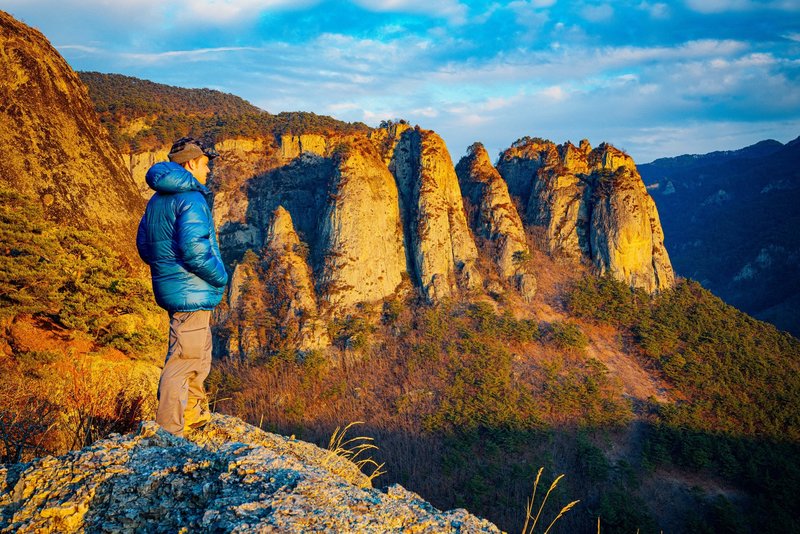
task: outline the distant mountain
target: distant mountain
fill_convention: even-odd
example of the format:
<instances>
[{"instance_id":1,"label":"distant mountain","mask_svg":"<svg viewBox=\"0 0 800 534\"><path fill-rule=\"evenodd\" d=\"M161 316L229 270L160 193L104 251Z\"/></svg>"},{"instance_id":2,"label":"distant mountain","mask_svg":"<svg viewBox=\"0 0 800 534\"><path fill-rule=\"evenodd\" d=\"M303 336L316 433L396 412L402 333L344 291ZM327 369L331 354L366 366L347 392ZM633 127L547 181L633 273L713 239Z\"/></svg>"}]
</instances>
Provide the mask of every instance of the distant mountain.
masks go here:
<instances>
[{"instance_id":1,"label":"distant mountain","mask_svg":"<svg viewBox=\"0 0 800 534\"><path fill-rule=\"evenodd\" d=\"M666 246L677 274L695 279L728 302L752 315L800 336L800 231L800 137L786 144L770 139L738 150L664 158L639 166L639 171L658 207L666 238Z\"/></svg>"},{"instance_id":2,"label":"distant mountain","mask_svg":"<svg viewBox=\"0 0 800 534\"><path fill-rule=\"evenodd\" d=\"M91 89L93 100L98 103L98 112L120 116L126 113L133 117L142 115L142 111L194 114L200 116L223 115L240 115L250 113L266 113L238 96L210 89L190 89L159 84L151 81L117 74L105 74L97 72L79 72L80 79Z\"/></svg>"},{"instance_id":3,"label":"distant mountain","mask_svg":"<svg viewBox=\"0 0 800 534\"><path fill-rule=\"evenodd\" d=\"M274 115L262 110L237 96L210 89L187 89L122 75L80 71L79 76L87 87L101 121L107 128L123 152L139 152L158 149L187 134L219 141L234 137L256 137L268 132L278 135L289 134L369 131L363 123L347 123L308 112L284 112Z\"/></svg>"}]
</instances>

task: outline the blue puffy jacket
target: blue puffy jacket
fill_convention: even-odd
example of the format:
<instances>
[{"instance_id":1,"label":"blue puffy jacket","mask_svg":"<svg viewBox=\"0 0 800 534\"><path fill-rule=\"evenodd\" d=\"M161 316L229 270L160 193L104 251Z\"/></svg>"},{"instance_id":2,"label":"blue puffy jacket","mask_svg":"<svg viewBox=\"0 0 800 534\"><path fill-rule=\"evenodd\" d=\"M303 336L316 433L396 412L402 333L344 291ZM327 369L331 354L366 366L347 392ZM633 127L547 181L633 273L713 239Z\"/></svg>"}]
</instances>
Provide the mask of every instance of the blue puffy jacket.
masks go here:
<instances>
[{"instance_id":1,"label":"blue puffy jacket","mask_svg":"<svg viewBox=\"0 0 800 534\"><path fill-rule=\"evenodd\" d=\"M146 176L147 184L156 191L149 202L137 232L137 248L142 259L150 266L156 303L170 312L183 311L211 310L220 302L228 277L221 258L213 222L206 198L208 191L192 174L176 163L162 162L151 167Z\"/></svg>"}]
</instances>

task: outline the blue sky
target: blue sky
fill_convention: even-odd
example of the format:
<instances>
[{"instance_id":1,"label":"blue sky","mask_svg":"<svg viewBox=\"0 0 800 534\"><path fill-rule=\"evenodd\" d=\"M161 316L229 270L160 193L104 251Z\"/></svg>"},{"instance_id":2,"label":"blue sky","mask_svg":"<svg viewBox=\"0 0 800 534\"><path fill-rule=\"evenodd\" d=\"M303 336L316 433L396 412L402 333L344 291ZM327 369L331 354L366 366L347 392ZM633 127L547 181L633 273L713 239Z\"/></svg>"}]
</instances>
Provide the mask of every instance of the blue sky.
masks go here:
<instances>
[{"instance_id":1,"label":"blue sky","mask_svg":"<svg viewBox=\"0 0 800 534\"><path fill-rule=\"evenodd\" d=\"M546 137L557 142L587 138L595 145L605 140L630 152L639 164L664 156L739 148L770 137L785 143L800 135L800 0L570 1L552 0L482 1L434 0L183 0L179 3L156 0L4 0L1 8L44 33L75 69L120 73L184 87L210 87L235 94L270 112L303 110L376 126L383 119L402 118L440 133L457 159L474 140L483 142L493 156L523 135Z\"/></svg>"}]
</instances>

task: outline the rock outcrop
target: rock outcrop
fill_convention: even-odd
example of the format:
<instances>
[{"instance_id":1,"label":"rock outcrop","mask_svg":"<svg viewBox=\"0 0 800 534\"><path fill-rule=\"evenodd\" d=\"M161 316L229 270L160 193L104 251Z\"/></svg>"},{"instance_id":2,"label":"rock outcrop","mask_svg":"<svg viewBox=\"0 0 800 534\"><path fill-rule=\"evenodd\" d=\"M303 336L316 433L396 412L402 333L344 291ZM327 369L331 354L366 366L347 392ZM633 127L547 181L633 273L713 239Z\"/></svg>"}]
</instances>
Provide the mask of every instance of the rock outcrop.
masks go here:
<instances>
[{"instance_id":1,"label":"rock outcrop","mask_svg":"<svg viewBox=\"0 0 800 534\"><path fill-rule=\"evenodd\" d=\"M307 262L308 254L308 246L301 242L295 230L290 213L280 206L275 210L267 235L264 252L267 260L267 279L275 281L281 288L269 288L280 292L280 297L284 297L282 327L288 328L287 322L296 322L299 327L299 340L298 347L302 352L330 346L330 340L324 324L319 318L319 313L311 270Z\"/></svg>"},{"instance_id":2,"label":"rock outcrop","mask_svg":"<svg viewBox=\"0 0 800 534\"><path fill-rule=\"evenodd\" d=\"M336 167L330 181L327 207L320 221L319 246L323 258L317 285L321 298L329 310L341 312L352 309L358 302L376 302L396 292L406 272L406 261L399 207L398 191L394 178L382 161L375 147L365 137L354 137L341 144L334 157Z\"/></svg>"},{"instance_id":3,"label":"rock outcrop","mask_svg":"<svg viewBox=\"0 0 800 534\"><path fill-rule=\"evenodd\" d=\"M305 152L309 152L321 156L325 156L328 154L329 140L324 136L316 134L304 134L302 135L285 135L281 136L280 145L280 153L282 158L286 160L290 160L295 158Z\"/></svg>"},{"instance_id":4,"label":"rock outcrop","mask_svg":"<svg viewBox=\"0 0 800 534\"><path fill-rule=\"evenodd\" d=\"M395 176L400 196L400 207L403 218L410 270L415 281L429 300L435 301L455 295L461 289L475 289L481 285L482 278L475 264L478 257L477 249L467 223L457 177L447 149L442 139L434 132L415 128L395 127L389 129L385 137L373 137L373 141L382 149L392 151L389 168Z\"/></svg>"},{"instance_id":5,"label":"rock outcrop","mask_svg":"<svg viewBox=\"0 0 800 534\"><path fill-rule=\"evenodd\" d=\"M61 457L45 457L24 465L0 466L0 532L76 533L81 532L311 532L501 532L492 524L461 509L441 513L417 495L395 484L385 492L371 488L370 480L349 460L305 442L264 432L233 417L215 414L211 422L186 440L169 435L152 422L144 422L136 433L110 438Z\"/></svg>"},{"instance_id":6,"label":"rock outcrop","mask_svg":"<svg viewBox=\"0 0 800 534\"><path fill-rule=\"evenodd\" d=\"M501 277L508 279L524 275L533 276L525 267L525 260L530 254L523 225L516 208L512 202L506 184L492 164L482 143L474 143L468 150L466 156L455 166L462 192L474 211L471 217L471 225L475 234L488 241L491 247L491 255ZM526 287L530 287L531 280L527 280Z\"/></svg>"},{"instance_id":7,"label":"rock outcrop","mask_svg":"<svg viewBox=\"0 0 800 534\"><path fill-rule=\"evenodd\" d=\"M530 195L533 184L533 180L538 170L546 165L548 161L552 161L557 158L557 148L552 142L539 138L524 137L518 140L501 154L497 169L508 185L509 193L525 202Z\"/></svg>"},{"instance_id":8,"label":"rock outcrop","mask_svg":"<svg viewBox=\"0 0 800 534\"><path fill-rule=\"evenodd\" d=\"M608 273L632 286L651 292L671 287L674 283L674 274L663 242L664 238L656 209L629 155L605 143L593 149L585 139L578 148L570 143L559 145L539 139L523 138L501 154L498 170L509 184L514 184L513 193L526 203L526 220L532 225L543 229L545 244L550 253L575 259L587 258L600 274Z\"/></svg>"},{"instance_id":9,"label":"rock outcrop","mask_svg":"<svg viewBox=\"0 0 800 534\"><path fill-rule=\"evenodd\" d=\"M135 255L135 237L136 225L144 209L144 203L128 171L123 165L120 153L111 142L108 132L99 121L84 85L75 73L41 33L17 21L5 12L0 11L0 146L4 148L0 163L0 181L26 195L41 201L47 217L60 223L114 237L109 243L132 259Z\"/></svg>"},{"instance_id":10,"label":"rock outcrop","mask_svg":"<svg viewBox=\"0 0 800 534\"><path fill-rule=\"evenodd\" d=\"M392 168L392 161L395 148L403 133L414 128L402 120L401 122L388 122L381 127L371 131L368 138L376 145L383 160L387 167ZM391 171L396 174L395 170Z\"/></svg>"},{"instance_id":11,"label":"rock outcrop","mask_svg":"<svg viewBox=\"0 0 800 534\"><path fill-rule=\"evenodd\" d=\"M318 305L311 270L308 264L308 246L299 239L288 211L280 206L274 211L263 249L257 253L249 251L235 267L229 284L228 301L229 317L227 322L234 326L225 338L226 352L235 352L244 361L252 361L282 342L303 352L325 348L331 344L324 322L320 319ZM265 336L264 326L267 316L274 331L273 336ZM273 338L278 335L280 342Z\"/></svg>"},{"instance_id":12,"label":"rock outcrop","mask_svg":"<svg viewBox=\"0 0 800 534\"><path fill-rule=\"evenodd\" d=\"M218 192L215 197L215 217L219 217L221 250L225 259L235 264L247 249L259 252L265 241L267 230L271 224L274 212L280 206L290 213L294 227L301 239L310 249L309 263L316 274L323 257L318 246L319 220L327 207L329 183L336 167L331 159L309 152L305 152L290 162L276 166L268 171L246 179L240 178L237 192L221 197ZM220 182L219 191L229 191L232 185Z\"/></svg>"},{"instance_id":13,"label":"rock outcrop","mask_svg":"<svg viewBox=\"0 0 800 534\"><path fill-rule=\"evenodd\" d=\"M638 173L634 174L626 167L618 167L612 175L599 175L592 193L592 214L590 226L590 240L593 263L600 274L609 273L614 277L650 292L669 288L674 285L674 273L664 243L664 238L654 201L648 194Z\"/></svg>"},{"instance_id":14,"label":"rock outcrop","mask_svg":"<svg viewBox=\"0 0 800 534\"><path fill-rule=\"evenodd\" d=\"M147 184L145 178L146 174L150 167L156 163L166 161L169 150L166 148L161 150L141 152L133 154L127 153L122 153L122 160L124 165L129 171L143 199L149 199L154 192Z\"/></svg>"}]
</instances>

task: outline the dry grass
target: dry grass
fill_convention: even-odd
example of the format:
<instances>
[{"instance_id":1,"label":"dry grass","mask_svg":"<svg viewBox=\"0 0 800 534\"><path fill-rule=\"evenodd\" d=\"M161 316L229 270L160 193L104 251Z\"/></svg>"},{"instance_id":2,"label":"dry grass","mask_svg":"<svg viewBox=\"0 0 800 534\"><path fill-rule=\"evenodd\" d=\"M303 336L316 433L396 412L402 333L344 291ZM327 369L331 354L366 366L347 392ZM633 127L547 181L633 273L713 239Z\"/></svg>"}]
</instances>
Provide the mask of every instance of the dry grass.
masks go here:
<instances>
[{"instance_id":1,"label":"dry grass","mask_svg":"<svg viewBox=\"0 0 800 534\"><path fill-rule=\"evenodd\" d=\"M382 470L384 463L379 464L369 456L359 458L364 453L371 450L377 450L378 448L373 442L373 438L364 436L359 436L352 438L347 438L346 435L349 429L356 425L364 423L360 421L350 423L342 429L338 426L331 436L329 441L328 448L331 454L347 459L356 465L367 477L371 483L376 478L386 472ZM365 472L365 469L371 469L370 473Z\"/></svg>"},{"instance_id":2,"label":"dry grass","mask_svg":"<svg viewBox=\"0 0 800 534\"><path fill-rule=\"evenodd\" d=\"M563 474L555 478L551 484L541 503L535 516L533 516L533 509L536 497L536 493L543 469L543 466L537 473L531 498L527 501L526 512L526 519L523 527L522 534L533 534L540 518L543 510L551 492L557 487L558 483L564 476ZM547 534L558 520L567 512L581 501L575 500L564 506L554 519L550 523L544 531L544 534Z\"/></svg>"}]
</instances>

